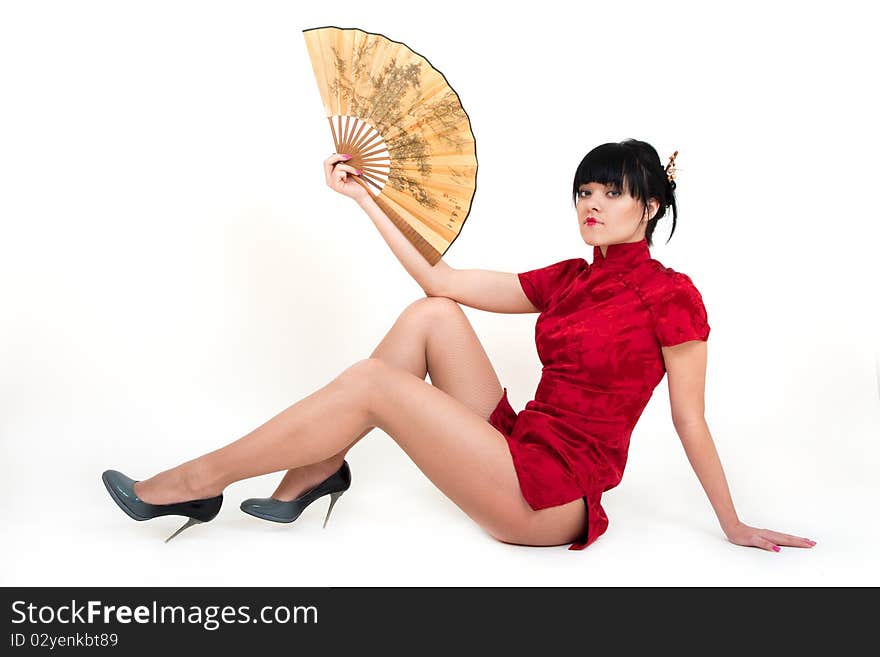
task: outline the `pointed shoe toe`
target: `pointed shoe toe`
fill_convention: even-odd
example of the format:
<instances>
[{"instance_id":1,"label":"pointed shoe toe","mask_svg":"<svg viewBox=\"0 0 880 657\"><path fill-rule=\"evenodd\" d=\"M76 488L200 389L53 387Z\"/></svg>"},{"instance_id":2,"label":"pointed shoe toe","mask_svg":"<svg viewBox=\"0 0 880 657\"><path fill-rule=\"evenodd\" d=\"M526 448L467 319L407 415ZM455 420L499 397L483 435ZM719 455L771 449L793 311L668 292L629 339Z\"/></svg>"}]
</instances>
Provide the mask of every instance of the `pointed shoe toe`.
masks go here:
<instances>
[{"instance_id":1,"label":"pointed shoe toe","mask_svg":"<svg viewBox=\"0 0 880 657\"><path fill-rule=\"evenodd\" d=\"M133 486L136 481L116 470L107 470L102 475L102 480L113 501L130 517L138 521L148 520L153 517L149 509L150 505L140 500L134 492Z\"/></svg>"},{"instance_id":2,"label":"pointed shoe toe","mask_svg":"<svg viewBox=\"0 0 880 657\"><path fill-rule=\"evenodd\" d=\"M216 517L222 506L223 494L214 497L161 505L148 503L140 499L136 494L133 487L137 481L116 470L107 470L102 475L102 480L113 501L130 517L138 521L148 520L157 517L169 515L177 515L186 517L190 520L182 527L168 538L166 542L188 527L197 524L207 522Z\"/></svg>"},{"instance_id":3,"label":"pointed shoe toe","mask_svg":"<svg viewBox=\"0 0 880 657\"><path fill-rule=\"evenodd\" d=\"M325 527L331 511L337 500L351 485L351 477L350 468L346 460L338 470L316 486L290 501L283 501L272 498L251 498L242 502L240 507L243 512L261 519L282 523L290 523L296 520L309 505L316 500L326 495L330 495L330 503L324 522Z\"/></svg>"}]
</instances>

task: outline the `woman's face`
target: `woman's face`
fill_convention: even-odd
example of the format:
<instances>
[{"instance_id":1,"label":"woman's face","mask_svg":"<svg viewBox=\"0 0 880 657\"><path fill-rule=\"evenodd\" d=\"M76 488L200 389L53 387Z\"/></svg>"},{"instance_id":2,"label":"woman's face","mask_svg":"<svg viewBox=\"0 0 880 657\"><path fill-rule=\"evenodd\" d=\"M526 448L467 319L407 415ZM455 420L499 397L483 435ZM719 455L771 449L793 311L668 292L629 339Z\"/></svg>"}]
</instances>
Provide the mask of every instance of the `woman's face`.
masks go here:
<instances>
[{"instance_id":1,"label":"woman's face","mask_svg":"<svg viewBox=\"0 0 880 657\"><path fill-rule=\"evenodd\" d=\"M590 245L602 247L603 255L608 244L634 242L644 239L647 222L653 217L659 206L655 199L650 199L647 213L643 213L642 203L615 186L593 182L580 185L576 207L580 232L584 241Z\"/></svg>"}]
</instances>

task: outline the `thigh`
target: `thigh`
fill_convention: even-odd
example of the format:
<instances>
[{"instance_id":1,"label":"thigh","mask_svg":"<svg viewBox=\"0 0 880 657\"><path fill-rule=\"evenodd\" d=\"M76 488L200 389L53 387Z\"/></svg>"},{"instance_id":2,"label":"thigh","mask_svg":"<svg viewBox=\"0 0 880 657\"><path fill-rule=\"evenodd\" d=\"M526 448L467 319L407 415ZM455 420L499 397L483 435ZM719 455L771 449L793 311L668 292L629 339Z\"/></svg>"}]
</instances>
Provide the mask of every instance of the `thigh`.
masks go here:
<instances>
[{"instance_id":1,"label":"thigh","mask_svg":"<svg viewBox=\"0 0 880 657\"><path fill-rule=\"evenodd\" d=\"M530 545L558 545L571 542L584 531L585 505L580 501L534 512L523 498L506 438L464 403L407 371L389 365L378 359L366 359L350 369L350 374L361 379L371 417L371 424L380 428L395 440L419 468L447 497L490 534L502 541Z\"/></svg>"},{"instance_id":2,"label":"thigh","mask_svg":"<svg viewBox=\"0 0 880 657\"><path fill-rule=\"evenodd\" d=\"M502 397L503 389L493 366L471 323L458 303L445 297L427 298L431 303L431 321L426 344L428 372L432 384L459 400L484 420L488 419Z\"/></svg>"}]
</instances>

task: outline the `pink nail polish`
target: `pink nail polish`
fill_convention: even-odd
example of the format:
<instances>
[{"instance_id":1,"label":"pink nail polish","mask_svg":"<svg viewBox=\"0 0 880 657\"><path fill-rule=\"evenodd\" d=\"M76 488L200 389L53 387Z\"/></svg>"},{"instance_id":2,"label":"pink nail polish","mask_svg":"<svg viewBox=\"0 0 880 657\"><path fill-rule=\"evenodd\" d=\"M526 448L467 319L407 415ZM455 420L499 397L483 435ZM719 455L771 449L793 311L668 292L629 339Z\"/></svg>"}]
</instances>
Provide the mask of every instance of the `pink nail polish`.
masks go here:
<instances>
[{"instance_id":1,"label":"pink nail polish","mask_svg":"<svg viewBox=\"0 0 880 657\"><path fill-rule=\"evenodd\" d=\"M362 174L362 170L358 169L357 168L356 173L357 175L361 175Z\"/></svg>"},{"instance_id":2,"label":"pink nail polish","mask_svg":"<svg viewBox=\"0 0 880 657\"><path fill-rule=\"evenodd\" d=\"M352 158L352 156L350 155L343 155L343 159L347 160Z\"/></svg>"},{"instance_id":3,"label":"pink nail polish","mask_svg":"<svg viewBox=\"0 0 880 657\"><path fill-rule=\"evenodd\" d=\"M772 549L777 552L779 552L781 547L774 545Z\"/></svg>"}]
</instances>

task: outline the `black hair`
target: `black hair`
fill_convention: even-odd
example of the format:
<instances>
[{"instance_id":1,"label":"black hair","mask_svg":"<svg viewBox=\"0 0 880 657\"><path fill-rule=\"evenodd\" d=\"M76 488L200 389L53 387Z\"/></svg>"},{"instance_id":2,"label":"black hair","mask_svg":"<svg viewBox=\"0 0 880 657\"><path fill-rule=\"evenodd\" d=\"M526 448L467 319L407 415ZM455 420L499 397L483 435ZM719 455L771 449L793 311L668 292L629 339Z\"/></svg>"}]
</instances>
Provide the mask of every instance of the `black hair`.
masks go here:
<instances>
[{"instance_id":1,"label":"black hair","mask_svg":"<svg viewBox=\"0 0 880 657\"><path fill-rule=\"evenodd\" d=\"M642 202L644 212L648 212L648 200L655 197L660 205L653 218L648 221L645 233L648 246L652 246L652 234L657 223L665 215L667 207L671 207L673 220L671 238L676 226L677 210L674 191L676 186L674 181L669 181L664 167L655 148L646 142L630 139L619 142L602 144L590 151L579 164L574 177L573 188L573 200L576 206L580 186L591 182L615 186Z\"/></svg>"}]
</instances>

